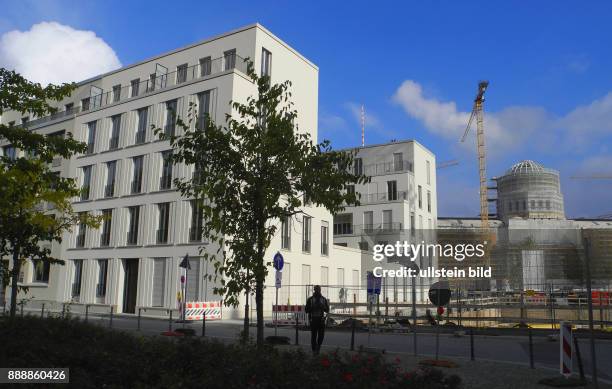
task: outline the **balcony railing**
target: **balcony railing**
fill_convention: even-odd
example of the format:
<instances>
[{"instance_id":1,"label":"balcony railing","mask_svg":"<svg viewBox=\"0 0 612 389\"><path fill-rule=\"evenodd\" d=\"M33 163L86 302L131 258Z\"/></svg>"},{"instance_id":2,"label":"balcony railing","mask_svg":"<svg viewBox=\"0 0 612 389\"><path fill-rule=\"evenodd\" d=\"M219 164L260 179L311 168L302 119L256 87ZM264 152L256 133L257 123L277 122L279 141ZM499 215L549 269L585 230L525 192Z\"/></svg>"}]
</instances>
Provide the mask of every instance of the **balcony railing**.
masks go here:
<instances>
[{"instance_id":1,"label":"balcony railing","mask_svg":"<svg viewBox=\"0 0 612 389\"><path fill-rule=\"evenodd\" d=\"M373 176L389 174L394 173L409 172L413 172L413 166L411 162L407 161L399 161L397 162L385 162L373 164L365 165L363 168L363 174L367 176Z\"/></svg>"},{"instance_id":2,"label":"balcony railing","mask_svg":"<svg viewBox=\"0 0 612 389\"><path fill-rule=\"evenodd\" d=\"M32 120L28 121L25 125L27 127L31 127L35 126L56 120L67 118L73 118L76 114L80 112L80 107L77 106L63 111L59 111L49 115Z\"/></svg>"},{"instance_id":3,"label":"balcony railing","mask_svg":"<svg viewBox=\"0 0 612 389\"><path fill-rule=\"evenodd\" d=\"M339 223L334 225L334 236L344 236L369 234L380 233L385 233L398 232L402 230L402 223L396 222L391 223L380 223L370 224L356 225L352 225L345 223Z\"/></svg>"},{"instance_id":4,"label":"balcony railing","mask_svg":"<svg viewBox=\"0 0 612 389\"><path fill-rule=\"evenodd\" d=\"M358 197L361 205L374 203L383 202L403 201L408 199L408 191L396 191L394 192L385 192L369 194L362 193L358 193Z\"/></svg>"},{"instance_id":5,"label":"balcony railing","mask_svg":"<svg viewBox=\"0 0 612 389\"><path fill-rule=\"evenodd\" d=\"M158 244L165 243L169 242L168 241L168 229L158 229L157 232L156 236L157 238L156 240Z\"/></svg>"},{"instance_id":6,"label":"balcony railing","mask_svg":"<svg viewBox=\"0 0 612 389\"><path fill-rule=\"evenodd\" d=\"M191 227L189 230L189 241L192 242L201 242L202 240L202 235L203 231L202 227Z\"/></svg>"},{"instance_id":7,"label":"balcony railing","mask_svg":"<svg viewBox=\"0 0 612 389\"><path fill-rule=\"evenodd\" d=\"M160 190L163 190L170 189L172 185L172 176L170 175L162 175L162 177L160 179Z\"/></svg>"}]
</instances>

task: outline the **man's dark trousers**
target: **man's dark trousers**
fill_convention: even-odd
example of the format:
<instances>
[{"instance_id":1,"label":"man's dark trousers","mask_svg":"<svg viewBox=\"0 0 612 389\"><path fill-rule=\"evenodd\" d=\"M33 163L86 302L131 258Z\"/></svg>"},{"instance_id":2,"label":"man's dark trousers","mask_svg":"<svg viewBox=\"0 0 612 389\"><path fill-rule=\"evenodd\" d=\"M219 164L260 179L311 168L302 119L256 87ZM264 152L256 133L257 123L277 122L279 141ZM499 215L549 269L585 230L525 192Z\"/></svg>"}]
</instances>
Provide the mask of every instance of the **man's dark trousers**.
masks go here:
<instances>
[{"instance_id":1,"label":"man's dark trousers","mask_svg":"<svg viewBox=\"0 0 612 389\"><path fill-rule=\"evenodd\" d=\"M319 351L320 347L323 342L325 329L325 319L322 317L318 318L312 318L310 322L311 336L311 341L312 351L315 352Z\"/></svg>"}]
</instances>

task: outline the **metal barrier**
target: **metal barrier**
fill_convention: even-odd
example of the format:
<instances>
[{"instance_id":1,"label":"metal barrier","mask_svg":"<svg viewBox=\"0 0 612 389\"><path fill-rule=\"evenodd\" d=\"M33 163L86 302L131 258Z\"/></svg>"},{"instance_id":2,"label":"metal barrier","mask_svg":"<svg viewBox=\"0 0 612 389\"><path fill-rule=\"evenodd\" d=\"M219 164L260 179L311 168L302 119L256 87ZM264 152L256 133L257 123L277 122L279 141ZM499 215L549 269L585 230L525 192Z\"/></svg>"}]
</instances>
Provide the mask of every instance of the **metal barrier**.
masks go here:
<instances>
[{"instance_id":1,"label":"metal barrier","mask_svg":"<svg viewBox=\"0 0 612 389\"><path fill-rule=\"evenodd\" d=\"M306 325L306 319L305 306L301 305L273 305L272 308L273 314L273 318L272 323L276 325L288 326L297 325Z\"/></svg>"},{"instance_id":2,"label":"metal barrier","mask_svg":"<svg viewBox=\"0 0 612 389\"><path fill-rule=\"evenodd\" d=\"M193 301L189 302L186 302L185 316L185 320L191 321L202 320L205 318L205 320L221 320L222 316L221 301L202 302Z\"/></svg>"}]
</instances>

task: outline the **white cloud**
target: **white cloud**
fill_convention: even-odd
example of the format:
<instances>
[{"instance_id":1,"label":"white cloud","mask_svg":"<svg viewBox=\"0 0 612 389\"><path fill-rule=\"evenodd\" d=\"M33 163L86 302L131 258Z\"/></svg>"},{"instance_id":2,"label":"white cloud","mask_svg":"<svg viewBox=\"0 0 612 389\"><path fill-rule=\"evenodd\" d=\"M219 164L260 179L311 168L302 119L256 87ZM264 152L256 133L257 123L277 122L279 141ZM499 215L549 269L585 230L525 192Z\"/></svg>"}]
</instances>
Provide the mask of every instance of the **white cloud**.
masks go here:
<instances>
[{"instance_id":1,"label":"white cloud","mask_svg":"<svg viewBox=\"0 0 612 389\"><path fill-rule=\"evenodd\" d=\"M118 68L121 64L114 50L103 40L92 31L76 30L71 27L54 22L42 22L32 26L29 31L21 31L15 30L4 33L0 39L0 66L10 69L14 69L28 79L42 84L81 81L90 77Z\"/></svg>"}]
</instances>

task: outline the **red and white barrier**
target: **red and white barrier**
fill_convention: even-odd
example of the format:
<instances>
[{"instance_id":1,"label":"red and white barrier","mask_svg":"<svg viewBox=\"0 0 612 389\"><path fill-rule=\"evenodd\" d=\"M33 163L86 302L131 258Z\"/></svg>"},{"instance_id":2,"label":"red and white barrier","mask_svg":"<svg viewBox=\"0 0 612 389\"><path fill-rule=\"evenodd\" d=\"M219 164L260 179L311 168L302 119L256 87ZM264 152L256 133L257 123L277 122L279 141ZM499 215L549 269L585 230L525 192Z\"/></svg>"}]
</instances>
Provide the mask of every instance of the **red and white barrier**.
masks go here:
<instances>
[{"instance_id":1,"label":"red and white barrier","mask_svg":"<svg viewBox=\"0 0 612 389\"><path fill-rule=\"evenodd\" d=\"M572 330L571 323L567 322L561 322L560 327L560 371L563 376L569 377L572 373L572 362L573 340Z\"/></svg>"},{"instance_id":2,"label":"red and white barrier","mask_svg":"<svg viewBox=\"0 0 612 389\"><path fill-rule=\"evenodd\" d=\"M185 320L202 320L205 315L206 320L219 320L222 318L221 311L221 301L214 301L212 302L186 302Z\"/></svg>"},{"instance_id":3,"label":"red and white barrier","mask_svg":"<svg viewBox=\"0 0 612 389\"><path fill-rule=\"evenodd\" d=\"M301 305L273 305L272 309L273 313L273 319L272 323L280 325L295 325L297 317L298 325L306 325L306 319L305 306Z\"/></svg>"}]
</instances>

